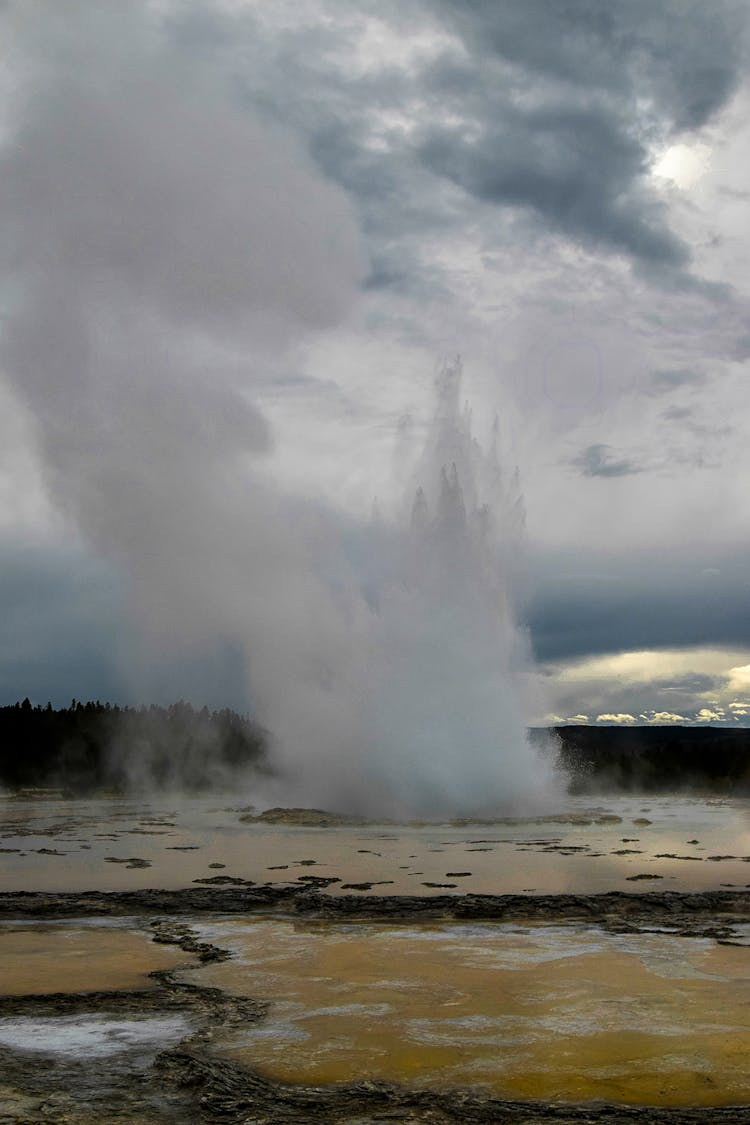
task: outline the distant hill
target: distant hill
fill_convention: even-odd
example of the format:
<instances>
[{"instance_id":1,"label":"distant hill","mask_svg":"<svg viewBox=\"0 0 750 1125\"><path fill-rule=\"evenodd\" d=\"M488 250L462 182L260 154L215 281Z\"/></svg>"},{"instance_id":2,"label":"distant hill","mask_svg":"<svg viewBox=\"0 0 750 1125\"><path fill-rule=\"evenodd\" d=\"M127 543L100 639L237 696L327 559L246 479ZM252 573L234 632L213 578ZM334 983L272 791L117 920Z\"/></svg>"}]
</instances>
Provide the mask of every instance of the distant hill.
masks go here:
<instances>
[{"instance_id":1,"label":"distant hill","mask_svg":"<svg viewBox=\"0 0 750 1125\"><path fill-rule=\"evenodd\" d=\"M662 726L570 726L553 728L559 739L558 763L569 779L569 792L582 794L612 791L653 793L708 792L723 794L750 795L750 729L714 727ZM539 738L547 732L535 731L531 737Z\"/></svg>"},{"instance_id":2,"label":"distant hill","mask_svg":"<svg viewBox=\"0 0 750 1125\"><path fill-rule=\"evenodd\" d=\"M173 788L188 791L200 791L229 785L239 771L253 768L267 772L267 734L257 723L230 710L196 710L183 700L168 707L122 708L96 702L73 701L68 709L32 706L29 700L0 708L0 786L12 789L27 787L56 787L78 795L102 790L157 789Z\"/></svg>"}]
</instances>

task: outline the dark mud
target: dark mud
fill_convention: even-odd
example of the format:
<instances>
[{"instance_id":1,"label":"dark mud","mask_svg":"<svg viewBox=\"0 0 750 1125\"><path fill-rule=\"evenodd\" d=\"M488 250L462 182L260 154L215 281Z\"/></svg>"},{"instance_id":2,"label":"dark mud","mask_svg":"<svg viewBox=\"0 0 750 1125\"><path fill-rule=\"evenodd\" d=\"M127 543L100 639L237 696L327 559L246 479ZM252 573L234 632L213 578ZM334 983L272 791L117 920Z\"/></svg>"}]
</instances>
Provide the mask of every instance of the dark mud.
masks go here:
<instances>
[{"instance_id":1,"label":"dark mud","mask_svg":"<svg viewBox=\"0 0 750 1125\"><path fill-rule=\"evenodd\" d=\"M666 1109L618 1106L601 1103L578 1106L483 1098L460 1092L417 1092L371 1081L331 1088L288 1086L273 1082L223 1061L179 1049L160 1054L155 1067L171 1087L200 1088L203 1122L241 1122L255 1125L312 1122L364 1125L383 1122L422 1122L438 1125L537 1125L552 1122L562 1125L674 1125L711 1122L717 1125L748 1125L748 1108Z\"/></svg>"},{"instance_id":2,"label":"dark mud","mask_svg":"<svg viewBox=\"0 0 750 1125\"><path fill-rule=\"evenodd\" d=\"M40 918L53 919L90 916L183 916L201 914L246 914L276 912L322 919L401 920L415 922L426 920L526 920L534 921L587 920L601 925L667 923L726 920L750 921L750 890L717 890L688 893L672 891L625 892L613 891L600 894L498 895L485 894L429 895L329 896L317 889L317 876L314 883L255 886L214 885L170 890L148 889L108 892L0 892L0 919Z\"/></svg>"},{"instance_id":3,"label":"dark mud","mask_svg":"<svg viewBox=\"0 0 750 1125\"><path fill-rule=\"evenodd\" d=\"M102 1015L142 1017L178 1013L185 1018L190 1032L177 1046L149 1055L116 1055L96 1062L4 1049L0 1074L0 1124L57 1125L98 1125L103 1121L133 1125L194 1125L198 1123L332 1123L427 1122L438 1125L499 1123L577 1125L672 1125L709 1122L719 1125L745 1125L750 1119L750 1106L672 1109L592 1103L581 1105L497 1099L465 1091L415 1090L377 1082L317 1087L279 1083L211 1054L214 1030L263 1020L267 1005L184 981L184 972L160 971L151 975L156 987L148 990L0 997L0 1018ZM438 919L471 920L583 921L620 932L667 928L673 933L739 943L744 941L734 928L750 921L750 892L720 891L691 894L665 892L535 896L511 895L332 897L304 886L222 887L84 894L0 893L0 917L7 919L137 916L150 927L154 941L178 946L204 962L228 957L226 950L202 941L180 916L270 913L333 920L359 919L415 922Z\"/></svg>"}]
</instances>

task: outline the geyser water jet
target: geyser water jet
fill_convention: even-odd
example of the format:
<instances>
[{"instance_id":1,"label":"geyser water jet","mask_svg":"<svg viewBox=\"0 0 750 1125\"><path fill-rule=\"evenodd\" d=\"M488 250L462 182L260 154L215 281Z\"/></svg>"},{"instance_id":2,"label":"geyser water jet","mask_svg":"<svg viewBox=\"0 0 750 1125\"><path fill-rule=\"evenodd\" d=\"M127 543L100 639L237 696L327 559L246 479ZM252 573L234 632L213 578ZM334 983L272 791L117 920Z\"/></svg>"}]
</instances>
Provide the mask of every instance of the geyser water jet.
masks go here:
<instances>
[{"instance_id":1,"label":"geyser water jet","mask_svg":"<svg viewBox=\"0 0 750 1125\"><path fill-rule=\"evenodd\" d=\"M318 757L296 757L289 771L303 782L295 794L299 801L372 814L431 816L503 813L541 800L552 787L552 766L528 744L527 722L531 656L528 634L515 617L520 585L524 512L517 473L506 475L500 463L495 422L486 449L473 436L471 410L461 406L461 362L444 365L436 380L436 409L403 506L390 520L380 512L367 536L370 574L359 604L350 598L346 614L350 630L349 658L330 684L333 699L351 722L349 746Z\"/></svg>"},{"instance_id":2,"label":"geyser water jet","mask_svg":"<svg viewBox=\"0 0 750 1125\"><path fill-rule=\"evenodd\" d=\"M397 565L386 584L375 619L372 676L371 720L375 734L374 779L386 785L395 801L418 813L489 812L529 799L541 789L547 774L527 743L526 724L530 647L527 633L516 621L524 513L517 473L506 479L499 462L496 422L486 450L473 436L471 411L460 404L462 367L459 360L441 369L436 381L436 410L424 450L417 466L411 511L398 543Z\"/></svg>"}]
</instances>

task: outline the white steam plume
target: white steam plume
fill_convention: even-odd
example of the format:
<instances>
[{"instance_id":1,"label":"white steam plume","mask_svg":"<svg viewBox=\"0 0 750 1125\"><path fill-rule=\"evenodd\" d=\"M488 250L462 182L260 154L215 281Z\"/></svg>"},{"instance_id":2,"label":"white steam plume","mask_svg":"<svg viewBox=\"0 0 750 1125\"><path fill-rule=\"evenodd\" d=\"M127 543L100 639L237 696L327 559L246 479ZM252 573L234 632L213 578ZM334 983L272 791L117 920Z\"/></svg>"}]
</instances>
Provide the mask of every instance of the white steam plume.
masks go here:
<instances>
[{"instance_id":1,"label":"white steam plume","mask_svg":"<svg viewBox=\"0 0 750 1125\"><path fill-rule=\"evenodd\" d=\"M128 584L139 661L124 637L122 654L133 694L149 697L148 663L196 654L223 641L283 669L297 654L298 629L284 619L294 603L315 608L323 598L262 464L272 436L253 399L254 384L304 333L337 324L350 307L364 267L357 229L345 195L321 179L299 146L234 103L220 83L185 69L143 4L97 3L15 5L4 15L17 79L0 162L0 214L5 250L4 290L10 307L2 337L2 368L12 391L32 414L52 500L95 549L119 566Z\"/></svg>"},{"instance_id":2,"label":"white steam plume","mask_svg":"<svg viewBox=\"0 0 750 1125\"><path fill-rule=\"evenodd\" d=\"M122 661L133 691L148 701L150 669L228 644L246 662L250 702L260 722L273 732L287 790L296 783L300 799L372 812L493 809L537 788L539 775L525 742L523 701L527 642L514 621L519 511L514 484L504 482L492 447L485 456L471 436L470 419L458 409L459 371L444 372L429 446L418 474L422 489L411 518L387 520L362 535L371 555L368 590L343 550L336 520L282 498L262 466L272 436L253 399L254 380L309 331L333 326L346 317L364 270L357 229L346 196L320 177L302 151L281 133L234 104L220 82L184 69L146 4L56 2L5 9L17 83L0 154L0 213L9 311L2 337L2 368L11 390L33 417L50 495L92 547L119 567L128 584L133 636L122 641Z\"/></svg>"}]
</instances>

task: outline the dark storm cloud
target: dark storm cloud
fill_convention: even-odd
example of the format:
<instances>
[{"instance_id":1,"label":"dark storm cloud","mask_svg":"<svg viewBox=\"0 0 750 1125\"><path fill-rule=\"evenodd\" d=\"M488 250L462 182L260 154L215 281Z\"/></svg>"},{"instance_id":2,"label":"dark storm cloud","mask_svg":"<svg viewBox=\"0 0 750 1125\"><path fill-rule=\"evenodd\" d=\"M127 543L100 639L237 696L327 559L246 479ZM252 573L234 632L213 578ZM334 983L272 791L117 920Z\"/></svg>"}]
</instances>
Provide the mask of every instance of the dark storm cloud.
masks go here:
<instances>
[{"instance_id":1,"label":"dark storm cloud","mask_svg":"<svg viewBox=\"0 0 750 1125\"><path fill-rule=\"evenodd\" d=\"M633 474L642 471L640 466L634 462L626 459L613 459L609 445L596 443L587 447L575 458L570 462L573 466L579 469L584 476L591 477L619 477Z\"/></svg>"},{"instance_id":2,"label":"dark storm cloud","mask_svg":"<svg viewBox=\"0 0 750 1125\"><path fill-rule=\"evenodd\" d=\"M536 563L528 615L536 657L542 662L639 649L697 646L745 647L750 639L750 584L745 557L741 554L713 557L708 547L702 555L696 548L692 558L675 559L671 554L644 555L619 560L590 556L584 561L574 556L552 556Z\"/></svg>"},{"instance_id":3,"label":"dark storm cloud","mask_svg":"<svg viewBox=\"0 0 750 1125\"><path fill-rule=\"evenodd\" d=\"M467 141L463 129L433 129L422 144L421 157L434 172L444 175L484 202L528 208L553 230L585 245L609 248L658 265L681 266L689 259L687 249L667 228L664 213L656 200L638 183L647 163L646 149L627 135L625 122L614 110L570 105L524 111L503 105L498 112L506 117L498 125L496 113L492 113L478 137Z\"/></svg>"},{"instance_id":4,"label":"dark storm cloud","mask_svg":"<svg viewBox=\"0 0 750 1125\"><path fill-rule=\"evenodd\" d=\"M240 682L237 633L269 635L274 600L247 594L247 565L223 567L228 554L254 563L270 533L262 485L240 488L238 466L270 449L270 432L253 396L268 389L255 346L340 322L362 277L356 226L367 234L368 287L424 299L446 292L440 263L429 249L467 231L482 249L513 241L533 251L560 240L630 259L644 276L686 288L686 250L646 174L654 151L704 124L728 103L743 70L747 5L715 0L602 3L579 0L429 0L405 13L392 4L356 0L339 19L309 17L262 23L261 9L181 2L157 36L140 36L141 6L84 3L14 5L30 48L32 82L9 116L13 143L3 148L0 187L7 293L16 300L3 340L5 365L40 426L49 486L96 546L130 565L144 597L143 615L171 634L194 633L208 644L229 637L210 671L185 662L173 685ZM717 583L675 571L674 559L591 580L575 564L565 582L548 570L536 584L529 620L540 660L657 645L748 642L748 590L738 566ZM69 669L99 667L90 692L106 694L107 665L97 623L70 617L68 649L54 641L56 623L75 602L69 579L49 586L50 644L39 619L28 635L29 682L48 684L53 653L64 696L77 693ZM363 16L375 14L408 46L412 32L442 33L445 45L402 60L356 63ZM691 416L679 397L700 384L695 371L677 356L650 361L657 399L671 439ZM616 478L639 472L640 464L593 438L608 437L601 428L578 439L575 466L585 477ZM336 383L302 375L276 381L277 395L337 398ZM0 592L0 623L14 600L33 609L35 597L18 586ZM274 625L300 585L292 564ZM283 662L299 645L291 608ZM750 355L750 336L736 330L736 356ZM281 576L274 557L262 579L274 587ZM569 387L547 398L561 415ZM645 542L658 515L647 511L643 520ZM715 443L691 463L711 463ZM105 633L114 612L100 602ZM605 479L587 492L610 492ZM689 455L676 450L681 472Z\"/></svg>"},{"instance_id":5,"label":"dark storm cloud","mask_svg":"<svg viewBox=\"0 0 750 1125\"><path fill-rule=\"evenodd\" d=\"M24 547L2 542L0 554L0 706L30 696L34 703L64 705L85 692L87 698L116 699L122 694L116 667L115 638L122 623L121 592L116 575L81 552Z\"/></svg>"},{"instance_id":6,"label":"dark storm cloud","mask_svg":"<svg viewBox=\"0 0 750 1125\"><path fill-rule=\"evenodd\" d=\"M520 2L427 0L421 9L353 4L346 19L308 19L264 27L256 13L217 14L216 9L192 5L179 9L171 24L175 42L185 49L235 58L237 86L248 103L297 130L324 171L351 193L370 241L372 285L419 293L439 283L422 261L419 241L426 233L459 229L467 222L480 225L486 238L534 239L540 232L566 238L587 248L626 256L651 280L676 289L704 284L687 275L689 248L669 226L667 211L647 177L653 149L707 123L727 102L741 79L748 7L728 0L699 4L666 0L605 5L585 0ZM357 63L365 19L382 19L407 47L418 35L439 36L444 46L413 55L406 64L384 56L370 66ZM526 229L510 232L507 223L516 214L527 217ZM721 297L723 290L703 287L703 296Z\"/></svg>"},{"instance_id":7,"label":"dark storm cloud","mask_svg":"<svg viewBox=\"0 0 750 1125\"><path fill-rule=\"evenodd\" d=\"M481 0L438 0L437 6L482 56L493 55L511 64L519 64L536 77L556 80L579 88L630 97L637 91L658 101L669 114L675 131L695 128L705 123L725 102L737 84L747 6L732 0L709 0L704 4L689 0L633 0L620 4L602 4L594 0L570 0L563 5L554 0L525 0L524 4Z\"/></svg>"},{"instance_id":8,"label":"dark storm cloud","mask_svg":"<svg viewBox=\"0 0 750 1125\"><path fill-rule=\"evenodd\" d=\"M589 558L585 571L578 556L556 556L533 562L527 618L535 656L541 665L624 651L697 646L745 647L750 639L750 585L742 556L714 559L709 555L678 566L667 558L657 557L616 564L606 558ZM0 546L0 704L29 694L35 702L64 704L74 695L140 702L119 665L120 642L128 642L124 587L118 571L81 552ZM202 653L151 669L148 699L159 702L182 696L213 706L245 706L245 663L243 654L228 644L207 645ZM696 694L716 687L713 677L692 673L652 682L648 689L674 711L692 708ZM630 684L618 689L608 682L600 701L586 698L589 710L636 712L643 704L645 685ZM360 551L363 573L372 562L364 544L353 543L351 554ZM581 709L580 687L571 686L570 713ZM362 532L352 524L346 534L356 537ZM565 707L565 696L560 694L556 706Z\"/></svg>"},{"instance_id":9,"label":"dark storm cloud","mask_svg":"<svg viewBox=\"0 0 750 1125\"><path fill-rule=\"evenodd\" d=\"M434 129L421 150L429 166L483 201L528 208L553 230L584 244L622 252L649 269L685 266L688 249L668 227L666 215L643 178L649 163L649 145L705 124L727 101L739 82L744 46L747 9L734 3L690 4L671 2L604 5L578 0L562 5L552 0L535 0L522 4L445 0L436 7L462 36L471 57L461 83L456 67L446 67L443 90L452 108L471 106L466 126Z\"/></svg>"},{"instance_id":10,"label":"dark storm cloud","mask_svg":"<svg viewBox=\"0 0 750 1125\"><path fill-rule=\"evenodd\" d=\"M115 700L124 704L141 704L144 698L133 692L127 668L128 646L131 639L123 574L82 550L0 543L0 707L28 696L34 704L67 706L72 698ZM169 704L178 698L187 698L210 707L234 706L241 710L246 704L246 668L242 653L230 644L208 644L202 653L150 668L148 702Z\"/></svg>"}]
</instances>

